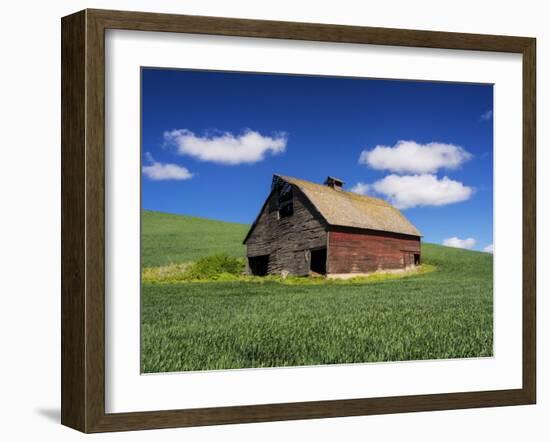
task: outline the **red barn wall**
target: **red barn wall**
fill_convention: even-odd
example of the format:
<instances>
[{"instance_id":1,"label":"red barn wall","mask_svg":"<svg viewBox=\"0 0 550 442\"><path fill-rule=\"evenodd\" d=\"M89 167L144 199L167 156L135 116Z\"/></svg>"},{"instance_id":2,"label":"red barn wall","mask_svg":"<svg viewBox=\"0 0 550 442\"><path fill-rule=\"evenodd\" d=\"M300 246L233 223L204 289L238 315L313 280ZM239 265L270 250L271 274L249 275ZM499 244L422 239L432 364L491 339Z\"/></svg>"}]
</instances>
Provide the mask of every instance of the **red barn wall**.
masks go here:
<instances>
[{"instance_id":1,"label":"red barn wall","mask_svg":"<svg viewBox=\"0 0 550 442\"><path fill-rule=\"evenodd\" d=\"M420 254L421 246L419 237L382 232L368 231L336 231L330 230L329 237L327 272L334 274L357 273L366 273L378 270L401 269L414 264L414 254Z\"/></svg>"}]
</instances>

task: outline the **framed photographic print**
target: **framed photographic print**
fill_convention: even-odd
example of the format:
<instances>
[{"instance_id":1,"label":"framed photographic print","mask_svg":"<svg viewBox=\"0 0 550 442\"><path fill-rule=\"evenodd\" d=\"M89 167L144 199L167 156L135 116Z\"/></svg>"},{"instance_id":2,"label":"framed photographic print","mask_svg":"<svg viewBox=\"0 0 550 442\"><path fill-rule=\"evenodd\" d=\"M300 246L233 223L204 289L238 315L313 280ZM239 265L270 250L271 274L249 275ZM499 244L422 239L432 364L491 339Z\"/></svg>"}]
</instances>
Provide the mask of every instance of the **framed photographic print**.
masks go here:
<instances>
[{"instance_id":1,"label":"framed photographic print","mask_svg":"<svg viewBox=\"0 0 550 442\"><path fill-rule=\"evenodd\" d=\"M535 298L535 39L529 38L96 10L85 10L62 19L62 423L85 432L97 432L530 404L536 401Z\"/></svg>"}]
</instances>

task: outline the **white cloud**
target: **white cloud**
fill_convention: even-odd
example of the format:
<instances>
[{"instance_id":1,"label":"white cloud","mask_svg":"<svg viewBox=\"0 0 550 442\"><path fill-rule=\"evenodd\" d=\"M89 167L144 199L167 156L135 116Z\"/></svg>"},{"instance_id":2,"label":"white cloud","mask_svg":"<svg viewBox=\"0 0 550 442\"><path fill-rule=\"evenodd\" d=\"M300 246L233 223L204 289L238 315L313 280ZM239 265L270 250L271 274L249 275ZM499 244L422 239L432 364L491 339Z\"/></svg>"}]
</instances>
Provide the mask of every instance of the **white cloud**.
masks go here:
<instances>
[{"instance_id":1,"label":"white cloud","mask_svg":"<svg viewBox=\"0 0 550 442\"><path fill-rule=\"evenodd\" d=\"M473 249L477 241L473 238L461 239L457 237L452 237L450 238L444 239L443 244L445 246L446 246L465 249Z\"/></svg>"},{"instance_id":2,"label":"white cloud","mask_svg":"<svg viewBox=\"0 0 550 442\"><path fill-rule=\"evenodd\" d=\"M351 192L363 195L367 195L368 194L370 189L370 185L362 182L358 182L351 188L348 190Z\"/></svg>"},{"instance_id":3,"label":"white cloud","mask_svg":"<svg viewBox=\"0 0 550 442\"><path fill-rule=\"evenodd\" d=\"M492 253L494 252L494 248L493 244L491 244L487 246L483 249L483 251L488 253Z\"/></svg>"},{"instance_id":4,"label":"white cloud","mask_svg":"<svg viewBox=\"0 0 550 442\"><path fill-rule=\"evenodd\" d=\"M373 150L363 150L360 155L359 162L377 170L388 170L398 173L414 173L418 174L435 173L439 168L452 169L456 169L473 156L461 147L452 144L436 143L420 144L414 141L398 141L393 147L381 145L377 145Z\"/></svg>"},{"instance_id":5,"label":"white cloud","mask_svg":"<svg viewBox=\"0 0 550 442\"><path fill-rule=\"evenodd\" d=\"M142 166L142 171L145 176L154 181L167 180L186 180L192 178L193 174L186 168L175 164L156 162L149 152L145 154L147 161L151 164Z\"/></svg>"},{"instance_id":6,"label":"white cloud","mask_svg":"<svg viewBox=\"0 0 550 442\"><path fill-rule=\"evenodd\" d=\"M260 135L257 131L247 130L240 135L234 135L227 132L219 135L205 136L201 137L186 129L179 129L164 133L165 142L176 146L178 153L191 156L201 161L212 162L227 165L236 165L246 163L250 164L262 161L268 153L275 155L285 152L287 141L287 135L281 132L272 137Z\"/></svg>"},{"instance_id":7,"label":"white cloud","mask_svg":"<svg viewBox=\"0 0 550 442\"><path fill-rule=\"evenodd\" d=\"M419 175L411 175L399 176L393 174L373 183L370 187L377 193L383 195L393 203L398 209L405 209L420 206L440 206L467 200L473 194L474 189L465 185L460 182L452 180L447 177L439 179L434 175L427 174Z\"/></svg>"},{"instance_id":8,"label":"white cloud","mask_svg":"<svg viewBox=\"0 0 550 442\"><path fill-rule=\"evenodd\" d=\"M484 121L488 121L488 120L492 119L493 115L493 111L491 110L489 110L485 112L480 116L480 119Z\"/></svg>"}]
</instances>

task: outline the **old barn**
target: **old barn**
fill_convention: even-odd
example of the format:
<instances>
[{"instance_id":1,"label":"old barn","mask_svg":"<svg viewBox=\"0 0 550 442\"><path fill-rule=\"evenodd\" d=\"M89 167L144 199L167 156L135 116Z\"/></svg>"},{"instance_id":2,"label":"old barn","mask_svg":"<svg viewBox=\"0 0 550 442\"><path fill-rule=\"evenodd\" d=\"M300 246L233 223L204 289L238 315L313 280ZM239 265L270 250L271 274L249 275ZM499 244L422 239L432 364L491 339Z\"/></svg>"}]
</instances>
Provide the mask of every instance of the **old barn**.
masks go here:
<instances>
[{"instance_id":1,"label":"old barn","mask_svg":"<svg viewBox=\"0 0 550 442\"><path fill-rule=\"evenodd\" d=\"M421 233L395 207L381 199L360 195L343 190L343 181L329 176L323 185L295 178L274 174L270 192L244 240L246 247L248 273L256 275L278 274L305 275L313 274L334 275L365 274L380 270L391 270L404 269L421 264Z\"/></svg>"}]
</instances>

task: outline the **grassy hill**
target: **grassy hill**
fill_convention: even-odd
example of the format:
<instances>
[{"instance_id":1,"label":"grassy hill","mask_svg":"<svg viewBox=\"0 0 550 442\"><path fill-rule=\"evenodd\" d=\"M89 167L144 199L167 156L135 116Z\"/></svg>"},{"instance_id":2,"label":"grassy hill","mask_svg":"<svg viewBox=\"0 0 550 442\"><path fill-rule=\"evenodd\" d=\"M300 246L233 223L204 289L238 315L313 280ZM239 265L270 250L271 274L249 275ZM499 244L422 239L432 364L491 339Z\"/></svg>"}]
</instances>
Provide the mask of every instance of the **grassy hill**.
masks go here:
<instances>
[{"instance_id":1,"label":"grassy hill","mask_svg":"<svg viewBox=\"0 0 550 442\"><path fill-rule=\"evenodd\" d=\"M231 256L244 256L245 248L242 242L248 230L249 225L217 221L196 217L171 214L151 211L142 211L142 266L146 267L159 266L175 263L183 263L196 260L201 257L224 252Z\"/></svg>"},{"instance_id":2,"label":"grassy hill","mask_svg":"<svg viewBox=\"0 0 550 442\"><path fill-rule=\"evenodd\" d=\"M492 255L431 244L422 244L422 260L436 267L436 271L406 278L359 284L285 285L275 282L256 283L238 282L225 282L153 284L144 283L142 287L142 371L153 372L368 362L458 358L491 356L493 349ZM248 226L145 211L143 218L143 263L151 265L184 262L222 251L235 256L244 256L242 241Z\"/></svg>"}]
</instances>

